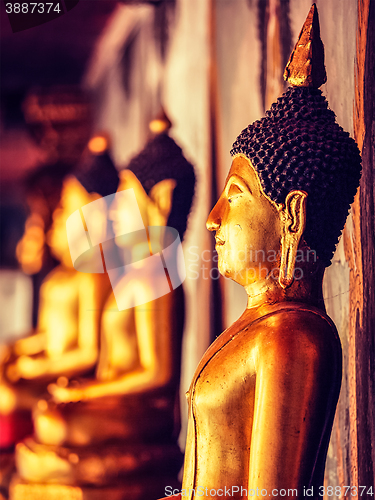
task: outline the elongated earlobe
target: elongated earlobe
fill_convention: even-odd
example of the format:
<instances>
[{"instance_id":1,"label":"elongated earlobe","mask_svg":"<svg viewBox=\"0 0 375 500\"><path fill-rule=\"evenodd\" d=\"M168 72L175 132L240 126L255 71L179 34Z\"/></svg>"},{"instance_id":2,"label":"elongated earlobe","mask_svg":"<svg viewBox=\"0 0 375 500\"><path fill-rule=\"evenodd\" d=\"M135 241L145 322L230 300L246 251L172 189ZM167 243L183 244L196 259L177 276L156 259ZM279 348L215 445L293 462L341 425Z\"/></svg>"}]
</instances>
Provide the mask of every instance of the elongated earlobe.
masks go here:
<instances>
[{"instance_id":1,"label":"elongated earlobe","mask_svg":"<svg viewBox=\"0 0 375 500\"><path fill-rule=\"evenodd\" d=\"M287 195L285 203L285 208L281 213L282 220L281 261L279 279L279 283L282 288L287 288L293 284L295 263L297 252L300 241L305 229L306 213L306 207L305 202L307 195L304 191L294 190Z\"/></svg>"},{"instance_id":2,"label":"elongated earlobe","mask_svg":"<svg viewBox=\"0 0 375 500\"><path fill-rule=\"evenodd\" d=\"M177 183L175 179L164 179L153 186L149 194L149 196L153 203L149 207L149 218L153 225L161 225L165 226L172 208L173 193Z\"/></svg>"}]
</instances>

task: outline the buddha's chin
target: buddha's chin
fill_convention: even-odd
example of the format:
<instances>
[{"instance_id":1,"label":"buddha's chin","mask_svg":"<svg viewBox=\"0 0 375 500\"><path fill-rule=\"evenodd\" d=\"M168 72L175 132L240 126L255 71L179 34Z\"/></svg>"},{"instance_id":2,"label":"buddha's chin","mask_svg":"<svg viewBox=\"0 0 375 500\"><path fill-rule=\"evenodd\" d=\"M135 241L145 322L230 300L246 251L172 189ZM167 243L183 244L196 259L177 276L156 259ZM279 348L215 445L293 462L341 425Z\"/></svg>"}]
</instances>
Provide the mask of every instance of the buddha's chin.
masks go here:
<instances>
[{"instance_id":1,"label":"buddha's chin","mask_svg":"<svg viewBox=\"0 0 375 500\"><path fill-rule=\"evenodd\" d=\"M222 258L219 257L218 259L217 266L219 271L222 276L226 277L227 275L227 267L228 267L225 262L224 262Z\"/></svg>"},{"instance_id":2,"label":"buddha's chin","mask_svg":"<svg viewBox=\"0 0 375 500\"><path fill-rule=\"evenodd\" d=\"M221 275L226 278L229 278L235 281L233 275L233 273L230 267L227 262L223 261L220 258L218 261L218 269Z\"/></svg>"}]
</instances>

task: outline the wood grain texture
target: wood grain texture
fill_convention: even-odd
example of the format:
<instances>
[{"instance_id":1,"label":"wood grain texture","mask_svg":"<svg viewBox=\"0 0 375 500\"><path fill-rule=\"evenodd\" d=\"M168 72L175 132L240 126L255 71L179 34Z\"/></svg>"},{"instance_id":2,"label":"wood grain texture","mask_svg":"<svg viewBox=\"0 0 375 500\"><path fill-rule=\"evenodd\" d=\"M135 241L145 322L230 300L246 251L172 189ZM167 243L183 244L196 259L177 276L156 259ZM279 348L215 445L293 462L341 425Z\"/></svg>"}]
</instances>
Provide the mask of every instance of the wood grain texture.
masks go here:
<instances>
[{"instance_id":1,"label":"wood grain texture","mask_svg":"<svg viewBox=\"0 0 375 500\"><path fill-rule=\"evenodd\" d=\"M374 146L375 124L374 110L375 68L374 46L375 42L375 5L373 0L360 0L359 5L359 18L357 52L358 68L358 78L363 77L362 96L358 96L359 110L364 112L358 118L358 132L355 127L355 132L361 144L363 167L359 195L362 268L363 273L362 284L362 315L356 327L357 400L358 474L359 485L370 485L375 486L375 256L374 239L375 235L374 204Z\"/></svg>"},{"instance_id":2,"label":"wood grain texture","mask_svg":"<svg viewBox=\"0 0 375 500\"><path fill-rule=\"evenodd\" d=\"M375 381L375 339L375 300L374 207L374 152L373 148L374 128L374 56L373 52L374 36L374 2L370 0L358 0L358 17L355 80L354 135L362 154L363 165L361 183L352 208L352 229L346 227L344 232L345 254L350 268L349 343L349 409L350 443L350 485L374 486L375 399L374 395Z\"/></svg>"}]
</instances>

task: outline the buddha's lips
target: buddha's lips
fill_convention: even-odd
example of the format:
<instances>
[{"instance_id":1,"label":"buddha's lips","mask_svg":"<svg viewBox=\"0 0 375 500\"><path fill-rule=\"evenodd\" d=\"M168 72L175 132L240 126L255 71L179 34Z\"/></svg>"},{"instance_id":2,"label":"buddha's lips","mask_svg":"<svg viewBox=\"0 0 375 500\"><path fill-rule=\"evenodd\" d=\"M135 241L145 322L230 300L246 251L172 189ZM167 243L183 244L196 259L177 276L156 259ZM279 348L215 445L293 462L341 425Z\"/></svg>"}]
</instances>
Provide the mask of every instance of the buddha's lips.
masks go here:
<instances>
[{"instance_id":1,"label":"buddha's lips","mask_svg":"<svg viewBox=\"0 0 375 500\"><path fill-rule=\"evenodd\" d=\"M225 241L221 239L221 238L216 235L215 236L216 245L222 245L226 242Z\"/></svg>"}]
</instances>

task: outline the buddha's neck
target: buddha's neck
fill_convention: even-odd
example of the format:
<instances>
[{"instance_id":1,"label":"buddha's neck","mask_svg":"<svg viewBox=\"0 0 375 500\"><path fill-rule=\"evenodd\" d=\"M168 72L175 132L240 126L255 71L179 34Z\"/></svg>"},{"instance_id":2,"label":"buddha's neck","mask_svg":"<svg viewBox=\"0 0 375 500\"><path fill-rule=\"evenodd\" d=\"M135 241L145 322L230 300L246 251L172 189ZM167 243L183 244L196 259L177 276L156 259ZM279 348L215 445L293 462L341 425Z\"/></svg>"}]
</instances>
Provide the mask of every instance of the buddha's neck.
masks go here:
<instances>
[{"instance_id":1,"label":"buddha's neck","mask_svg":"<svg viewBox=\"0 0 375 500\"><path fill-rule=\"evenodd\" d=\"M291 286L285 289L281 287L278 281L272 278L267 278L250 284L245 287L248 297L247 309L255 308L267 303L272 304L283 302L301 302L316 307L325 311L322 289L322 283L324 271L324 267L315 267L312 271L307 269L303 278L299 279L295 279Z\"/></svg>"}]
</instances>

